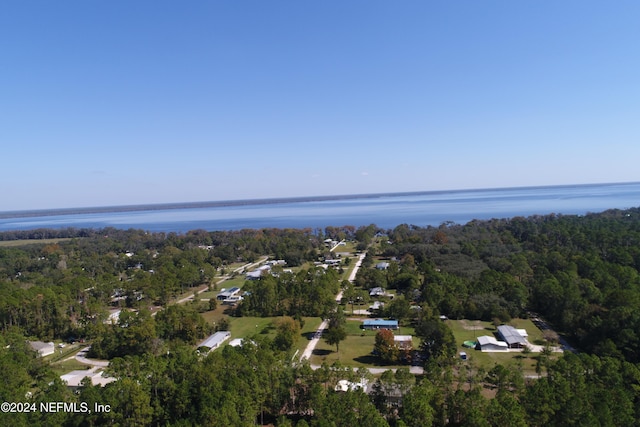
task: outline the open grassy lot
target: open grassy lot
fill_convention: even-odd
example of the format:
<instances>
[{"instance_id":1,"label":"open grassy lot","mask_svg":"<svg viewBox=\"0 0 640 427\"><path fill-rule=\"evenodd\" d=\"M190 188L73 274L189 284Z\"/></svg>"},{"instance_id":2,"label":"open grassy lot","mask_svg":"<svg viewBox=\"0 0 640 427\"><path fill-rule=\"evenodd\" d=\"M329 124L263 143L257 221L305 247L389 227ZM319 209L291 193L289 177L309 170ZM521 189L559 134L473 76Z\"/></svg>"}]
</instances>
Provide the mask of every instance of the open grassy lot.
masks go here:
<instances>
[{"instance_id":1,"label":"open grassy lot","mask_svg":"<svg viewBox=\"0 0 640 427\"><path fill-rule=\"evenodd\" d=\"M339 344L339 352L336 352L336 347L327 345L324 340L320 340L310 359L311 364L319 365L324 362L331 364L337 361L346 366L361 367L383 366L391 368L396 366L383 365L379 359L371 354L374 348L376 331L366 331L359 328L362 322L357 320L347 320L345 327L347 334L347 338ZM393 333L396 335L414 335L415 331L410 327L399 327L401 328ZM414 346L419 346L419 340L414 337Z\"/></svg>"},{"instance_id":2,"label":"open grassy lot","mask_svg":"<svg viewBox=\"0 0 640 427\"><path fill-rule=\"evenodd\" d=\"M352 254L356 252L356 244L358 243L351 241L345 241L344 243L337 246L333 251L333 253L350 253Z\"/></svg>"},{"instance_id":3,"label":"open grassy lot","mask_svg":"<svg viewBox=\"0 0 640 427\"><path fill-rule=\"evenodd\" d=\"M40 244L52 244L59 243L65 241L71 240L71 238L55 238L53 239L28 239L20 240L0 241L0 247L13 247L29 245Z\"/></svg>"},{"instance_id":4,"label":"open grassy lot","mask_svg":"<svg viewBox=\"0 0 640 427\"><path fill-rule=\"evenodd\" d=\"M275 336L275 329L271 327L275 318L271 317L230 317L228 318L230 325L231 339L248 337L260 334L267 334Z\"/></svg>"},{"instance_id":5,"label":"open grassy lot","mask_svg":"<svg viewBox=\"0 0 640 427\"><path fill-rule=\"evenodd\" d=\"M218 291L224 288L228 289L232 287L237 287L242 288L246 280L244 275L237 275L237 276L225 280L221 280L217 279L215 281L216 285L215 286Z\"/></svg>"},{"instance_id":6,"label":"open grassy lot","mask_svg":"<svg viewBox=\"0 0 640 427\"><path fill-rule=\"evenodd\" d=\"M491 322L486 322L475 320L447 320L446 323L451 329L456 339L457 351L466 351L468 358L476 367L488 370L499 364L509 367L515 367L521 365L525 375L534 375L538 353L533 353L525 354L521 352L482 352L478 350L466 348L462 346L464 341L476 341L477 337L485 335L494 336L496 329ZM508 323L517 328L526 329L529 335L529 342L533 343L537 340L542 340L542 333L529 319L514 319Z\"/></svg>"},{"instance_id":7,"label":"open grassy lot","mask_svg":"<svg viewBox=\"0 0 640 427\"><path fill-rule=\"evenodd\" d=\"M233 317L227 316L222 312L226 307L219 307L215 310L201 314L210 324L216 324L213 322L218 322L223 318L228 318L230 325L231 339L250 337L256 335L263 335L273 339L276 334L276 329L272 326L277 317ZM310 336L317 330L320 325L322 320L318 317L303 317L304 324L301 330L300 335L294 346L294 351L298 349L301 353L306 347Z\"/></svg>"},{"instance_id":8,"label":"open grassy lot","mask_svg":"<svg viewBox=\"0 0 640 427\"><path fill-rule=\"evenodd\" d=\"M70 359L51 364L50 367L57 375L61 375L66 374L74 370L87 370L92 367L89 365L83 364L79 362L73 358Z\"/></svg>"}]
</instances>

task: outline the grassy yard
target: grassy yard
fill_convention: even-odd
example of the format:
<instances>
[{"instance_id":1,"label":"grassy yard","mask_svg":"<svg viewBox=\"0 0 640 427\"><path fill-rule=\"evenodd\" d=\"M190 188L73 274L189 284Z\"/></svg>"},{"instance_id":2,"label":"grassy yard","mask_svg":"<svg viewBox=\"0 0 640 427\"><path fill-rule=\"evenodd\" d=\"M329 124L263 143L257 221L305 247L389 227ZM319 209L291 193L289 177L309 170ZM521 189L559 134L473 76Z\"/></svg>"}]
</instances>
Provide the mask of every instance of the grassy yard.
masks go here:
<instances>
[{"instance_id":1,"label":"grassy yard","mask_svg":"<svg viewBox=\"0 0 640 427\"><path fill-rule=\"evenodd\" d=\"M62 375L74 370L87 370L91 368L91 365L82 364L73 358L71 359L50 364L50 368L58 375Z\"/></svg>"},{"instance_id":2,"label":"grassy yard","mask_svg":"<svg viewBox=\"0 0 640 427\"><path fill-rule=\"evenodd\" d=\"M383 366L391 368L400 366L393 366L383 365L379 359L371 354L374 348L376 331L365 331L360 328L362 321L348 320L345 326L347 333L347 338L339 344L339 352L336 352L335 346L330 346L321 339L311 357L311 364L319 365L324 362L331 364L337 361L346 366L361 367ZM399 327L401 328L393 333L396 335L414 335L415 331L410 327ZM419 346L419 340L414 337L414 346Z\"/></svg>"},{"instance_id":3,"label":"grassy yard","mask_svg":"<svg viewBox=\"0 0 640 427\"><path fill-rule=\"evenodd\" d=\"M466 348L462 345L464 341L476 341L477 337L485 335L494 336L496 329L491 322L462 320L447 320L446 322L452 331L456 340L457 348L458 352L462 351L466 352L470 361L479 368L489 370L498 364L514 368L521 365L526 375L534 375L538 353L523 354L522 352L482 352L478 350ZM532 344L538 340L542 340L542 333L529 319L514 319L508 324L520 329L526 329L529 336L529 340Z\"/></svg>"},{"instance_id":4,"label":"grassy yard","mask_svg":"<svg viewBox=\"0 0 640 427\"><path fill-rule=\"evenodd\" d=\"M342 244L336 247L332 252L337 254L341 254L348 253L352 254L356 252L356 243L352 241L346 241Z\"/></svg>"},{"instance_id":5,"label":"grassy yard","mask_svg":"<svg viewBox=\"0 0 640 427\"><path fill-rule=\"evenodd\" d=\"M223 310L227 308L226 306L219 306L215 311L211 311L201 314L210 324L218 322L223 318L228 318L230 325L231 339L250 337L254 335L263 335L273 339L276 334L276 330L272 326L273 322L279 317L231 317L224 314ZM300 335L294 346L294 350L303 351L308 343L308 337L316 331L321 323L320 317L303 317L304 324L301 330Z\"/></svg>"},{"instance_id":6,"label":"grassy yard","mask_svg":"<svg viewBox=\"0 0 640 427\"><path fill-rule=\"evenodd\" d=\"M235 277L222 281L219 279L215 280L217 290L220 290L224 288L228 289L232 287L237 287L242 288L246 280L244 275L238 275Z\"/></svg>"},{"instance_id":7,"label":"grassy yard","mask_svg":"<svg viewBox=\"0 0 640 427\"><path fill-rule=\"evenodd\" d=\"M271 327L272 324L275 318L271 317L230 317L228 318L230 325L231 339L250 337L254 335L266 334L268 335L275 336L275 329Z\"/></svg>"}]
</instances>

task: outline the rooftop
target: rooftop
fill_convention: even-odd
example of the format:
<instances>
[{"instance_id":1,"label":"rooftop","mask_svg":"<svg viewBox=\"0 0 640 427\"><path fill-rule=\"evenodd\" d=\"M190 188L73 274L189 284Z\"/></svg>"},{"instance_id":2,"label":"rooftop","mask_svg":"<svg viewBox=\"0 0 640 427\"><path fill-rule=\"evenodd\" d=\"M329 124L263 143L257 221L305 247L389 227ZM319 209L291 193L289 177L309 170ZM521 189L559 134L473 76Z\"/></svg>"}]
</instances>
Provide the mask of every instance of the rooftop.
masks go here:
<instances>
[{"instance_id":1,"label":"rooftop","mask_svg":"<svg viewBox=\"0 0 640 427\"><path fill-rule=\"evenodd\" d=\"M521 334L518 330L511 326L507 325L502 325L497 328L500 335L509 346L516 344L526 345L526 339Z\"/></svg>"}]
</instances>

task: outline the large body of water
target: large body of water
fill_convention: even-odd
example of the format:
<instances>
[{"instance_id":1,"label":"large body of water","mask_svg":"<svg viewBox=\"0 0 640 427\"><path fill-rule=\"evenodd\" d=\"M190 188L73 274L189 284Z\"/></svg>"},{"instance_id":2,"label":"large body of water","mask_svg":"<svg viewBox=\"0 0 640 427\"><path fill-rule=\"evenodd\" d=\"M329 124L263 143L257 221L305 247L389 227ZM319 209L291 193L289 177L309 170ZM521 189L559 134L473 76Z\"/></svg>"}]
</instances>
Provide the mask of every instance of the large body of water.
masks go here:
<instances>
[{"instance_id":1,"label":"large body of water","mask_svg":"<svg viewBox=\"0 0 640 427\"><path fill-rule=\"evenodd\" d=\"M361 196L297 200L214 203L210 206L197 205L129 207L125 210L117 208L60 212L38 212L0 215L0 231L46 228L93 228L114 227L124 229L133 228L151 231L184 232L196 229L213 230L237 230L247 228L323 228L327 226L352 225L356 226L374 224L386 229L405 223L419 226L436 225L449 221L462 224L474 219L507 218L518 216L557 214L582 214L615 208L622 209L640 206L640 183L623 183L564 186L449 191Z\"/></svg>"}]
</instances>

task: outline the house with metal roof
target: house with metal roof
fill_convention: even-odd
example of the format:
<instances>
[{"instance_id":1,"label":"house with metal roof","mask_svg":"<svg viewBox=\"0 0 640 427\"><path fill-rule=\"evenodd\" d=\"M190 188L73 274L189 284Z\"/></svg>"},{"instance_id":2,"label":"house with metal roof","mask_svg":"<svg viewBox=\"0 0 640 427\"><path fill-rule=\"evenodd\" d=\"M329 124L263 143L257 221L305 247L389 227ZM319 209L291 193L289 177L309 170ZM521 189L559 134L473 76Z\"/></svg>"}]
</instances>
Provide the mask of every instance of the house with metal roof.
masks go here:
<instances>
[{"instance_id":1,"label":"house with metal roof","mask_svg":"<svg viewBox=\"0 0 640 427\"><path fill-rule=\"evenodd\" d=\"M522 348L527 346L527 339L515 328L511 326L507 325L502 325L497 327L499 337L506 342L509 348Z\"/></svg>"},{"instance_id":2,"label":"house with metal roof","mask_svg":"<svg viewBox=\"0 0 640 427\"><path fill-rule=\"evenodd\" d=\"M399 327L398 320L371 319L363 321L361 328L366 330L389 329L397 330Z\"/></svg>"},{"instance_id":3,"label":"house with metal roof","mask_svg":"<svg viewBox=\"0 0 640 427\"><path fill-rule=\"evenodd\" d=\"M480 350L485 352L508 351L509 348L506 342L502 341L498 341L495 337L491 336L481 336L477 338L477 344Z\"/></svg>"},{"instance_id":4,"label":"house with metal roof","mask_svg":"<svg viewBox=\"0 0 640 427\"><path fill-rule=\"evenodd\" d=\"M385 294L385 290L381 287L375 287L371 289L370 290L369 295L373 297L382 296L386 295Z\"/></svg>"},{"instance_id":5,"label":"house with metal roof","mask_svg":"<svg viewBox=\"0 0 640 427\"><path fill-rule=\"evenodd\" d=\"M31 341L29 341L29 345L30 345L32 349L36 351L40 357L44 357L53 354L55 350L55 346L53 342Z\"/></svg>"},{"instance_id":6,"label":"house with metal roof","mask_svg":"<svg viewBox=\"0 0 640 427\"><path fill-rule=\"evenodd\" d=\"M218 293L216 298L219 300L225 300L236 295L240 290L241 289L237 287L233 287L229 289L222 289L220 293Z\"/></svg>"},{"instance_id":7,"label":"house with metal roof","mask_svg":"<svg viewBox=\"0 0 640 427\"><path fill-rule=\"evenodd\" d=\"M82 380L87 377L91 380L91 384L95 386L103 386L117 380L117 378L106 375L95 366L88 370L75 370L60 376L61 380L66 383L67 387L74 389L79 389L82 385Z\"/></svg>"},{"instance_id":8,"label":"house with metal roof","mask_svg":"<svg viewBox=\"0 0 640 427\"><path fill-rule=\"evenodd\" d=\"M390 264L389 262L381 262L377 264L376 265L376 269L381 270L386 270L389 268Z\"/></svg>"},{"instance_id":9,"label":"house with metal roof","mask_svg":"<svg viewBox=\"0 0 640 427\"><path fill-rule=\"evenodd\" d=\"M226 340L230 338L231 335L229 331L219 331L210 336L198 346L200 347L206 347L210 351L214 350L221 346Z\"/></svg>"}]
</instances>

